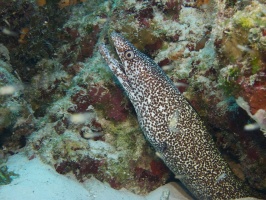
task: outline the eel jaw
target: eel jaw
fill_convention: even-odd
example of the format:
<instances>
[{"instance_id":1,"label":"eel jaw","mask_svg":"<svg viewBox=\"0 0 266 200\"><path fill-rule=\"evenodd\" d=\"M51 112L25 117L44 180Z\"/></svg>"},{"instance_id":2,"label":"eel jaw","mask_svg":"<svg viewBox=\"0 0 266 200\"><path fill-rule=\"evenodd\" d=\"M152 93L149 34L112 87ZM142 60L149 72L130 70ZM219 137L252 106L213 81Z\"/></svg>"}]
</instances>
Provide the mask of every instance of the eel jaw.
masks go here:
<instances>
[{"instance_id":1,"label":"eel jaw","mask_svg":"<svg viewBox=\"0 0 266 200\"><path fill-rule=\"evenodd\" d=\"M104 44L100 44L98 48L100 53L108 65L109 67L116 77L125 90L130 99L133 100L133 92L132 87L131 87L127 76L125 72L124 67L121 63L110 55L109 51Z\"/></svg>"},{"instance_id":2,"label":"eel jaw","mask_svg":"<svg viewBox=\"0 0 266 200\"><path fill-rule=\"evenodd\" d=\"M126 76L125 69L122 63L117 60L110 55L109 51L106 47L106 45L102 44L101 45L100 43L99 48L100 53L108 65L115 75L118 75L113 71L118 70L119 73L123 73L123 76Z\"/></svg>"}]
</instances>

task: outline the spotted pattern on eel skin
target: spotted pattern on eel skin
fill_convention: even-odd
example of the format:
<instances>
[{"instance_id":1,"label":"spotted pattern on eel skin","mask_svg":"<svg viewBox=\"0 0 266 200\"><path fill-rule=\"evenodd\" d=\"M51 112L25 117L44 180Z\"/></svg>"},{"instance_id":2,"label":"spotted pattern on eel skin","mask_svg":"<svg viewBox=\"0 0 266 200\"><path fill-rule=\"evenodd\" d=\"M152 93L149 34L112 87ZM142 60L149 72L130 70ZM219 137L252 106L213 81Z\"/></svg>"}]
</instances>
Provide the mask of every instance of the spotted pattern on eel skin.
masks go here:
<instances>
[{"instance_id":1,"label":"spotted pattern on eel skin","mask_svg":"<svg viewBox=\"0 0 266 200\"><path fill-rule=\"evenodd\" d=\"M128 41L119 34L112 32L111 37L120 60L120 62L112 57L105 45L101 44L99 48L101 54L125 90L136 111L140 125L147 139L153 146L165 163L196 198L201 199L232 199L246 197L251 195L248 188L232 173L228 165L222 158L204 124L196 112L178 90L171 81L156 63L144 54L140 52Z\"/></svg>"}]
</instances>

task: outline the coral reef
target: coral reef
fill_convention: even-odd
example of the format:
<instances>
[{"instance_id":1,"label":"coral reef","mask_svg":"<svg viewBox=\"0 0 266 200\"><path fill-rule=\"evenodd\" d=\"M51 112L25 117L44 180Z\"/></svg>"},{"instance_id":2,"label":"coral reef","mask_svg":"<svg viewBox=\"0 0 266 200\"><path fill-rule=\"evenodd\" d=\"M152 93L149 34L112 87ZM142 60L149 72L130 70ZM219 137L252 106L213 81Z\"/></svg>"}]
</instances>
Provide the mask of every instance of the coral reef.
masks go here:
<instances>
[{"instance_id":1,"label":"coral reef","mask_svg":"<svg viewBox=\"0 0 266 200\"><path fill-rule=\"evenodd\" d=\"M265 165L266 161L265 137L263 133L266 124L265 85L265 52L266 24L265 4L261 1L236 1L232 0L222 1L196 1L160 0L144 1L140 0L88 1L51 1L20 0L0 2L0 6L5 8L0 11L0 90L0 141L1 151L7 156L18 151L26 151L30 160L38 155L62 174L73 173L79 181L85 181L92 176L109 183L114 188L124 187L136 193L146 193L165 183L169 176L169 172L147 144L138 126L134 110L97 51L97 44L105 40L109 33L115 30L121 33L140 50L148 55L157 62L191 103L209 127L217 145L236 174L256 189L266 191Z\"/></svg>"},{"instance_id":2,"label":"coral reef","mask_svg":"<svg viewBox=\"0 0 266 200\"><path fill-rule=\"evenodd\" d=\"M158 160L152 154L152 150L146 151L149 149L139 129L138 130L136 121L131 118L127 119L121 126L117 122L113 122L114 118L104 119L105 113L100 111L96 112L91 104L80 104L76 97L74 102L71 101L71 97L55 102L47 117L42 123L43 127L31 135L28 141L27 149L29 157L34 157L36 153L41 156L42 160L54 166L57 172L64 174L71 172L76 176L78 180L83 181L93 176L102 181L109 182L111 186L117 189L123 187L134 191L138 193L145 193L158 187L167 177L168 172L166 170L160 174L156 173L151 173L155 170L150 168L150 163L154 160ZM84 96L78 90L75 95L80 95L78 100L85 102ZM77 114L73 112L73 107L77 111L81 112L80 108L85 108L83 114ZM132 179L132 177L138 177L129 183L127 179ZM151 185L149 182L150 178L155 180ZM145 169L147 174L143 175ZM142 177L142 181L138 180ZM91 135L86 137L89 133Z\"/></svg>"},{"instance_id":3,"label":"coral reef","mask_svg":"<svg viewBox=\"0 0 266 200\"><path fill-rule=\"evenodd\" d=\"M22 82L11 73L12 69L10 62L9 52L5 46L1 44L0 47L1 56L0 59L0 104L1 102L0 111L0 145L2 146L2 150L6 152L16 152L18 148L24 147L25 145L26 136L30 135L34 130L34 119L30 105L23 99L23 91Z\"/></svg>"},{"instance_id":4,"label":"coral reef","mask_svg":"<svg viewBox=\"0 0 266 200\"><path fill-rule=\"evenodd\" d=\"M226 31L223 40L223 46L222 50L224 55L230 58L231 63L226 65L228 66L224 68L221 77L222 87L224 87L236 97L242 97L248 104L250 108L244 108L255 121L259 124L261 129L265 132L265 127L266 125L263 119L266 117L265 113L266 107L265 100L265 85L266 81L265 76L266 64L265 55L266 51L265 46L266 35L265 32L266 28L265 23L266 22L265 5L261 4L255 0L249 5L242 10L238 11L234 14L232 19L226 26ZM259 119L252 115L260 115Z\"/></svg>"}]
</instances>

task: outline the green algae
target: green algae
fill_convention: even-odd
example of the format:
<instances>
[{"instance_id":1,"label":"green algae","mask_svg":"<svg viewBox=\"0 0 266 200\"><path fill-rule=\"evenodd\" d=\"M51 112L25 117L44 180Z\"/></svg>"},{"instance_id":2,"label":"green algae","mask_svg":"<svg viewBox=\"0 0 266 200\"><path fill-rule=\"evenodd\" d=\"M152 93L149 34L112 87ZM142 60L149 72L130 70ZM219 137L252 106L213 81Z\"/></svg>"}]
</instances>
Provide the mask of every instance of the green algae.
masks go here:
<instances>
[{"instance_id":1,"label":"green algae","mask_svg":"<svg viewBox=\"0 0 266 200\"><path fill-rule=\"evenodd\" d=\"M236 82L237 79L240 75L240 69L236 67L229 69L227 73L228 73L226 77L222 76L219 77L219 85L218 85L220 89L224 92L226 96L230 96L240 91L240 87Z\"/></svg>"},{"instance_id":2,"label":"green algae","mask_svg":"<svg viewBox=\"0 0 266 200\"><path fill-rule=\"evenodd\" d=\"M108 163L107 170L111 177L115 177L117 181L122 182L131 178L132 176L132 172L130 167L130 163L128 162L127 158L120 157L118 161L110 160Z\"/></svg>"},{"instance_id":3,"label":"green algae","mask_svg":"<svg viewBox=\"0 0 266 200\"><path fill-rule=\"evenodd\" d=\"M236 20L236 24L237 24L244 28L245 29L249 29L253 27L254 25L254 23L252 19L248 17L240 16L242 17L240 17Z\"/></svg>"},{"instance_id":4,"label":"green algae","mask_svg":"<svg viewBox=\"0 0 266 200\"><path fill-rule=\"evenodd\" d=\"M244 29L249 29L253 27L265 26L265 16L266 18L265 8L263 4L260 4L256 1L252 1L251 4L244 9L239 11L234 15L233 19L234 23Z\"/></svg>"},{"instance_id":5,"label":"green algae","mask_svg":"<svg viewBox=\"0 0 266 200\"><path fill-rule=\"evenodd\" d=\"M250 64L251 62L252 74L257 74L261 69L260 63L260 59L255 57L253 60L251 60Z\"/></svg>"},{"instance_id":6,"label":"green algae","mask_svg":"<svg viewBox=\"0 0 266 200\"><path fill-rule=\"evenodd\" d=\"M7 166L6 166L4 161L2 158L0 161L0 185L6 185L12 182L13 179L19 176L19 175L13 172L14 171L9 171Z\"/></svg>"},{"instance_id":7,"label":"green algae","mask_svg":"<svg viewBox=\"0 0 266 200\"><path fill-rule=\"evenodd\" d=\"M148 145L142 134L140 129L137 124L137 120L130 118L125 122L120 124L114 123L109 124L106 131L111 134L113 138L111 142L114 147L120 152L118 159L108 161L107 168L108 173L111 177L115 177L115 180L123 185L129 185L128 180L135 179L136 174L135 170L141 166L145 168L150 165L149 164L152 158L153 160L155 155L154 155L152 150ZM132 181L134 188L141 191L146 188L139 188L138 184Z\"/></svg>"},{"instance_id":8,"label":"green algae","mask_svg":"<svg viewBox=\"0 0 266 200\"><path fill-rule=\"evenodd\" d=\"M235 83L224 80L220 82L219 88L228 96L235 94L238 91L240 91L240 86L239 86Z\"/></svg>"},{"instance_id":9,"label":"green algae","mask_svg":"<svg viewBox=\"0 0 266 200\"><path fill-rule=\"evenodd\" d=\"M131 152L130 155L133 156L137 151L138 153L137 149L140 147L138 145L142 146L145 142L144 138L143 140L142 138L142 134L138 126L136 121L131 118L129 118L126 122L117 124L117 123L110 123L107 131L115 137L115 139L113 142L114 146L118 149L126 149ZM137 140L137 144L136 142Z\"/></svg>"}]
</instances>

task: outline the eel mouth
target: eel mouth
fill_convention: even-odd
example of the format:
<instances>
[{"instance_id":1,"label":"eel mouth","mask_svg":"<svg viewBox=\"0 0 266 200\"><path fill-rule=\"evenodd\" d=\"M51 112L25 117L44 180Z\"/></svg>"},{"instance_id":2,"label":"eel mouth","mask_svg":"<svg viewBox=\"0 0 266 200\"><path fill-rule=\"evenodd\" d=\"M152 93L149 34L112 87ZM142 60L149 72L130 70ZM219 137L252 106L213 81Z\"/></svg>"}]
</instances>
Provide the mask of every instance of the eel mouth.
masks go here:
<instances>
[{"instance_id":1,"label":"eel mouth","mask_svg":"<svg viewBox=\"0 0 266 200\"><path fill-rule=\"evenodd\" d=\"M116 59L112 56L111 55L105 44L101 43L102 44L99 44L98 48L100 53L104 59L107 63L109 65L114 65L114 66L119 68L124 74L125 76L126 74L125 69L122 63Z\"/></svg>"}]
</instances>

